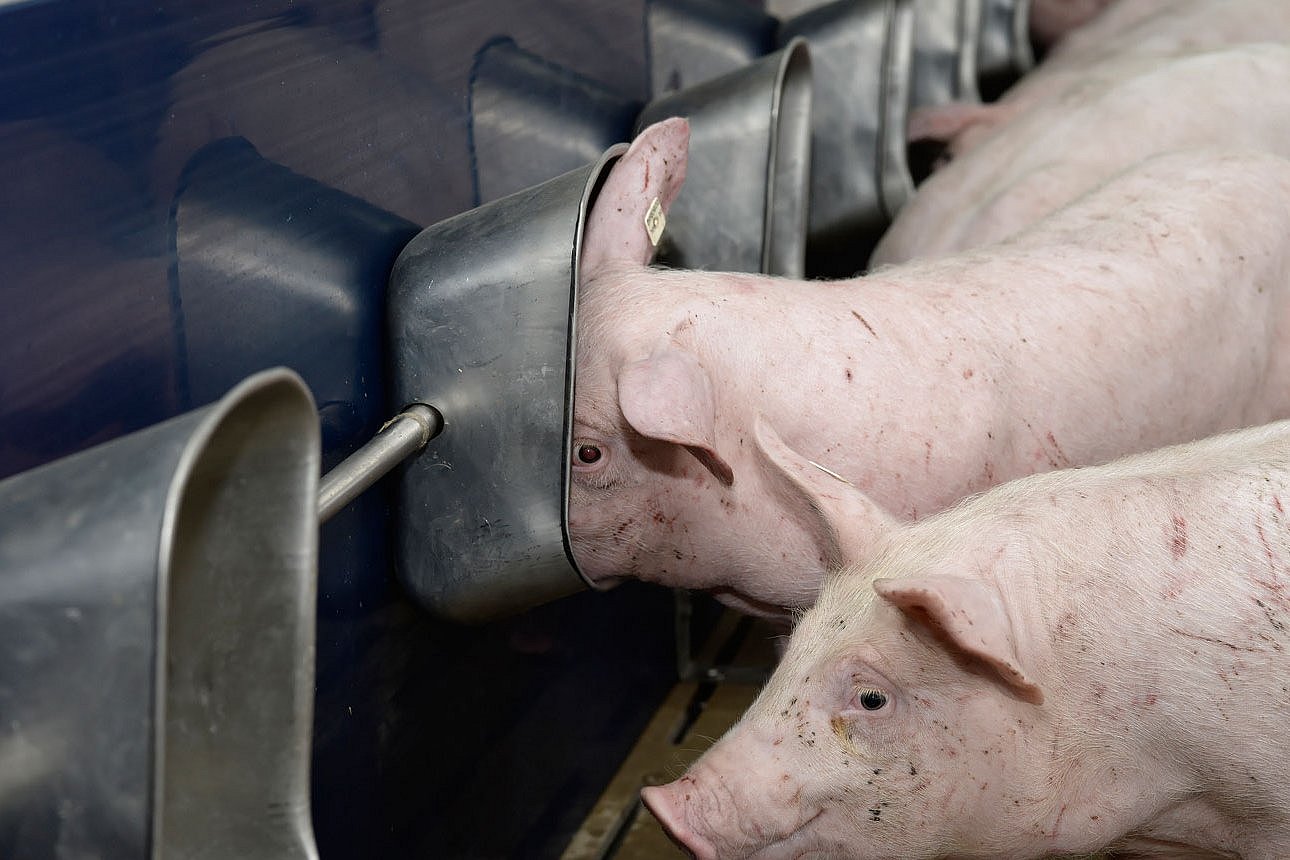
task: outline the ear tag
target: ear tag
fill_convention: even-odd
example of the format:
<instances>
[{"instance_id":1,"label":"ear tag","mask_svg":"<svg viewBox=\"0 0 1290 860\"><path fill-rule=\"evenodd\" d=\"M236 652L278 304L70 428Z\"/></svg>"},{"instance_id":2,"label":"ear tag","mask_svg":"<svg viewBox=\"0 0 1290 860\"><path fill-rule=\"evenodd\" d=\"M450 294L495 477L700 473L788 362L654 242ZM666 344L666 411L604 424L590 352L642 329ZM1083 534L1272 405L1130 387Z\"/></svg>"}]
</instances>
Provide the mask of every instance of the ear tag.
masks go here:
<instances>
[{"instance_id":1,"label":"ear tag","mask_svg":"<svg viewBox=\"0 0 1290 860\"><path fill-rule=\"evenodd\" d=\"M652 201L644 217L644 223L647 234L653 246L657 247L664 231L666 224L666 217L657 195Z\"/></svg>"}]
</instances>

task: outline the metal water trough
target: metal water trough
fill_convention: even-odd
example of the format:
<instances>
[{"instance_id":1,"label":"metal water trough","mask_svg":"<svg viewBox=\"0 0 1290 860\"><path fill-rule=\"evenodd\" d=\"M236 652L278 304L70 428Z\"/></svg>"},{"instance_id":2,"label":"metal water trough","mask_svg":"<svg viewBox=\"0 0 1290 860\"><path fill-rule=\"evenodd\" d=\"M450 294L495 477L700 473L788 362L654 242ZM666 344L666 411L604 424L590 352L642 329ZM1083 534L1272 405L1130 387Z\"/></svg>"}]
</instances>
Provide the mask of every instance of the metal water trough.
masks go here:
<instances>
[{"instance_id":1,"label":"metal water trough","mask_svg":"<svg viewBox=\"0 0 1290 860\"><path fill-rule=\"evenodd\" d=\"M804 272L807 190L810 176L811 74L807 47L799 41L728 74L642 105L502 39L487 43L477 56L471 79L471 129L476 181L481 200L488 201L533 185L592 160L613 142L629 139L643 126L673 116L687 116L691 126L690 162L685 185L670 214L669 246L660 249L660 262L691 268L801 276Z\"/></svg>"},{"instance_id":2,"label":"metal water trough","mask_svg":"<svg viewBox=\"0 0 1290 860\"><path fill-rule=\"evenodd\" d=\"M245 379L215 404L0 482L0 713L0 853L7 857L315 858L309 795L314 669L319 438L313 399L296 374L278 368Z\"/></svg>"}]
</instances>

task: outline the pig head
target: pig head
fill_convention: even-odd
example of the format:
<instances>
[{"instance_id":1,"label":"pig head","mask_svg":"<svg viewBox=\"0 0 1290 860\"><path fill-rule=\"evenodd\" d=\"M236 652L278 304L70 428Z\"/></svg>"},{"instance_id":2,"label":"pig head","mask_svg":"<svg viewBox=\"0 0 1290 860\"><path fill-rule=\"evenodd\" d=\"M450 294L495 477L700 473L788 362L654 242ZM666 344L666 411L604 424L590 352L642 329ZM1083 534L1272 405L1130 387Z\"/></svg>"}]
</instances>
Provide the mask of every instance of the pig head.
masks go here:
<instances>
[{"instance_id":1,"label":"pig head","mask_svg":"<svg viewBox=\"0 0 1290 860\"><path fill-rule=\"evenodd\" d=\"M1033 643L1010 621L1016 610L993 580L971 575L972 563L945 567L907 553L897 569L881 554L870 569L852 568L827 582L818 604L804 616L776 673L740 722L675 783L643 789L642 799L676 841L701 860L724 858L915 858L1019 856L1017 849L1043 832L1054 811L1044 784L1048 719Z\"/></svg>"},{"instance_id":2,"label":"pig head","mask_svg":"<svg viewBox=\"0 0 1290 860\"><path fill-rule=\"evenodd\" d=\"M1067 857L1105 851L1114 858L1290 858L1290 756L1275 742L1286 711L1287 626L1290 536L1281 499L1290 489L1290 421L1282 421L1090 466L1019 478L888 534L867 564L845 569L825 581L818 603L803 616L773 677L739 723L675 783L643 789L643 800L673 836L697 858L1010 858Z\"/></svg>"},{"instance_id":3,"label":"pig head","mask_svg":"<svg viewBox=\"0 0 1290 860\"><path fill-rule=\"evenodd\" d=\"M889 526L889 518L851 484L799 455L781 440L744 385L714 377L703 337L667 306L640 312L641 301L628 301L634 279L652 258L655 246L644 224L652 209L665 211L680 191L685 175L689 126L679 117L646 128L610 172L589 216L580 269L569 514L570 542L581 572L594 584L605 587L629 578L710 591L720 599L748 613L787 617L789 607L809 606L825 571L852 556L851 542L866 542ZM793 569L796 575L772 576L771 571Z\"/></svg>"}]
</instances>

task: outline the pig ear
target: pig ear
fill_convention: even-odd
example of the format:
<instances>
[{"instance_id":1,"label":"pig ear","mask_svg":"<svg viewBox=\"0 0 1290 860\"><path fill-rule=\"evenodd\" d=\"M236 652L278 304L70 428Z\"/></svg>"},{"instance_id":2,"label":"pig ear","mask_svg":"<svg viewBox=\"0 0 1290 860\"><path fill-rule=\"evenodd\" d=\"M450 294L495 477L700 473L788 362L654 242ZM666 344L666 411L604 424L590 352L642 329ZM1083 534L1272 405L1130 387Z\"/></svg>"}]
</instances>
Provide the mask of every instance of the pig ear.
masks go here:
<instances>
[{"instance_id":1,"label":"pig ear","mask_svg":"<svg viewBox=\"0 0 1290 860\"><path fill-rule=\"evenodd\" d=\"M879 595L908 615L927 623L947 641L965 653L982 661L997 672L1020 698L1033 704L1042 704L1044 697L1041 689L1024 668L1018 655L1011 624L997 589L982 581L955 576L929 575L913 578L875 579L872 586Z\"/></svg>"},{"instance_id":2,"label":"pig ear","mask_svg":"<svg viewBox=\"0 0 1290 860\"><path fill-rule=\"evenodd\" d=\"M829 567L835 568L862 562L870 555L879 537L896 526L894 518L851 483L822 465L809 460L784 442L762 415L754 423L754 446L761 465L782 494L797 502L795 508L805 520Z\"/></svg>"},{"instance_id":3,"label":"pig ear","mask_svg":"<svg viewBox=\"0 0 1290 860\"><path fill-rule=\"evenodd\" d=\"M733 471L715 450L715 424L716 404L714 390L709 376L692 353L666 343L661 345L647 358L627 365L618 375L618 399L623 416L635 431L646 437L684 446L726 486L733 484Z\"/></svg>"},{"instance_id":4,"label":"pig ear","mask_svg":"<svg viewBox=\"0 0 1290 860\"><path fill-rule=\"evenodd\" d=\"M639 133L626 153L614 164L596 198L588 218L581 258L581 269L584 277L606 262L618 260L647 264L653 257L657 243L646 228L646 218L656 198L663 212L667 211L679 192L685 179L690 128L687 119L672 118L649 126Z\"/></svg>"}]
</instances>

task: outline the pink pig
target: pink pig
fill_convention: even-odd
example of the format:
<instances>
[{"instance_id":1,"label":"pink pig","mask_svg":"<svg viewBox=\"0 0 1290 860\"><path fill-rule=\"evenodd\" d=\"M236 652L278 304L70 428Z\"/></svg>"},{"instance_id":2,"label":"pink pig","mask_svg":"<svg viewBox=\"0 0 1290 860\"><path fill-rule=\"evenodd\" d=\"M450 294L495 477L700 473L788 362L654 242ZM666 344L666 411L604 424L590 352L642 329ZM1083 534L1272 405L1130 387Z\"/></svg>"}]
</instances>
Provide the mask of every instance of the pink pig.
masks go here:
<instances>
[{"instance_id":1,"label":"pink pig","mask_svg":"<svg viewBox=\"0 0 1290 860\"><path fill-rule=\"evenodd\" d=\"M683 180L688 127L679 119L646 128L607 179L587 229L579 302L569 523L573 553L586 577L604 586L626 577L710 591L746 611L782 616L812 603L826 569L863 558L898 521L918 519L1005 479L1069 465L1101 462L1131 452L1290 415L1290 245L1290 163L1271 156L1214 153L1162 159L1124 176L1010 241L981 251L835 283L646 268L651 248L642 220L651 200L669 204Z\"/></svg>"},{"instance_id":2,"label":"pink pig","mask_svg":"<svg viewBox=\"0 0 1290 860\"><path fill-rule=\"evenodd\" d=\"M677 782L643 790L643 799L674 837L700 860L720 858L1041 858L1107 850L1117 857L1278 859L1290 858L1290 756L1284 743L1290 694L1290 422L1281 422L1093 467L1033 476L996 488L935 517L892 533L868 564L836 574L794 632L783 662L742 720Z\"/></svg>"},{"instance_id":3,"label":"pink pig","mask_svg":"<svg viewBox=\"0 0 1290 860\"><path fill-rule=\"evenodd\" d=\"M1257 44L1167 58L1130 57L1105 63L1067 89L1034 106L929 178L897 216L875 250L870 263L874 266L942 255L1005 238L1097 186L1116 173L1152 154L1200 146L1239 146L1290 156L1290 46Z\"/></svg>"},{"instance_id":4,"label":"pink pig","mask_svg":"<svg viewBox=\"0 0 1290 860\"><path fill-rule=\"evenodd\" d=\"M1165 59L1192 53L1257 42L1290 43L1290 4L1282 0L1118 0L1089 23L1071 32L1044 60L993 104L953 103L917 109L910 114L908 133L911 140L933 140L945 143L951 156L957 157L994 140L997 131L1041 104L1079 93L1079 86L1101 86ZM1233 88L1222 96L1224 103L1241 102L1258 111L1262 94L1245 93ZM1185 95L1167 106L1181 113L1204 107L1204 100Z\"/></svg>"}]
</instances>

